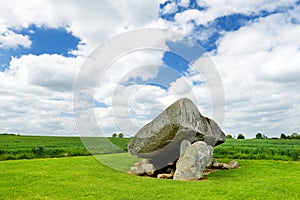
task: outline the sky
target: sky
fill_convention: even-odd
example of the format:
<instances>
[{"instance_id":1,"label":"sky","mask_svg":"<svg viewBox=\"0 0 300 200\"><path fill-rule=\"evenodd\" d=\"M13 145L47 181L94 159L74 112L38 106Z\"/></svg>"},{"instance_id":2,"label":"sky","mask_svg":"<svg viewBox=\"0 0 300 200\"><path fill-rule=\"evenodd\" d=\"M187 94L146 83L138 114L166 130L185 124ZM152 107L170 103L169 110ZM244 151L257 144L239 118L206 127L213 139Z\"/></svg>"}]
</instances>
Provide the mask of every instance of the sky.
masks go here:
<instances>
[{"instance_id":1,"label":"sky","mask_svg":"<svg viewBox=\"0 0 300 200\"><path fill-rule=\"evenodd\" d=\"M132 136L143 126L178 99L184 97L191 98L204 116L210 117L217 121L226 134L237 136L240 132L249 138L255 137L256 133L260 132L270 137L277 137L282 133L289 134L300 131L300 0L294 0L230 0L211 1L207 0L125 0L115 1L111 0L63 1L54 0L36 1L31 0L25 1L12 0L8 2L0 1L0 133L17 133L29 135L50 135L69 136L80 135L80 126L75 119L80 118L87 121L91 118L96 117L97 129L86 128L85 134L96 136L110 136L114 132L122 132L128 137ZM74 87L88 59L102 47L101 45L115 40L120 35L147 28L169 31L179 34L183 38L153 38L149 35L149 41L157 41L165 48L160 50L144 48L122 54L115 58L98 79L93 96L89 101L94 116L78 116L73 108L74 100ZM198 51L188 44L186 38L192 39L192 44L201 46L204 51ZM221 84L223 93L219 93L214 86L218 80ZM188 59L177 56L176 51L187 52ZM88 83L95 72L91 71L83 79ZM128 44L123 40L119 50ZM195 70L194 65L202 66L200 71ZM225 108L218 110L218 106Z\"/></svg>"}]
</instances>

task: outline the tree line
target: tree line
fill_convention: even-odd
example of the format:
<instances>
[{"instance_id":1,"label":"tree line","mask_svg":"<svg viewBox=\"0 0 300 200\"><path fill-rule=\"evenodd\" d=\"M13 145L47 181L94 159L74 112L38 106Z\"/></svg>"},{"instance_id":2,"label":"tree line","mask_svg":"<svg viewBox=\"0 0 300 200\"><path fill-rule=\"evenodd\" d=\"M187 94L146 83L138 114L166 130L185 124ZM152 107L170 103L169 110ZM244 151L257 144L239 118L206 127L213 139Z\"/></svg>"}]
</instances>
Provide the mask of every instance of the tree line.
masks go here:
<instances>
[{"instance_id":1,"label":"tree line","mask_svg":"<svg viewBox=\"0 0 300 200\"><path fill-rule=\"evenodd\" d=\"M283 133L282 132L279 138L275 137L270 138L273 139L300 139L300 135L297 133L292 133L291 135L287 135ZM259 132L259 133L256 134L255 139L268 139L268 137L266 135ZM239 133L237 137L237 139L245 139L245 136L241 133ZM226 135L226 139L232 139L234 138L231 134L227 134L229 135Z\"/></svg>"},{"instance_id":2,"label":"tree line","mask_svg":"<svg viewBox=\"0 0 300 200\"><path fill-rule=\"evenodd\" d=\"M112 138L123 138L124 136L124 134L122 133L116 134L118 133L113 133L112 136Z\"/></svg>"}]
</instances>

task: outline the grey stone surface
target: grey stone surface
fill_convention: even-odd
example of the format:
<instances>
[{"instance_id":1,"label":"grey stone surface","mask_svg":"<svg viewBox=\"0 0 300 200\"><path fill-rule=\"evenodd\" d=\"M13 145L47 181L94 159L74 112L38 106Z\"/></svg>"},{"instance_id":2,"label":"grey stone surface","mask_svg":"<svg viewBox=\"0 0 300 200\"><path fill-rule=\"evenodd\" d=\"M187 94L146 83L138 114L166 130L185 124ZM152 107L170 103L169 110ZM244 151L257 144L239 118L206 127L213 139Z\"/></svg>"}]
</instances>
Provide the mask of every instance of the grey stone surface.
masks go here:
<instances>
[{"instance_id":1,"label":"grey stone surface","mask_svg":"<svg viewBox=\"0 0 300 200\"><path fill-rule=\"evenodd\" d=\"M204 142L202 141L198 141L200 142L196 142L189 147L185 153L181 156L177 162L176 166L176 170L173 179L176 180L197 180L201 178L202 178L202 174L207 165L211 162L213 151L213 147L212 147Z\"/></svg>"},{"instance_id":2,"label":"grey stone surface","mask_svg":"<svg viewBox=\"0 0 300 200\"><path fill-rule=\"evenodd\" d=\"M239 167L239 165L237 161L235 160L232 161L227 164L230 166L230 169L234 169Z\"/></svg>"},{"instance_id":3,"label":"grey stone surface","mask_svg":"<svg viewBox=\"0 0 300 200\"><path fill-rule=\"evenodd\" d=\"M221 163L216 161L212 161L209 167L209 168L216 169L234 169L239 167L239 165L237 161L234 160L228 163Z\"/></svg>"},{"instance_id":4,"label":"grey stone surface","mask_svg":"<svg viewBox=\"0 0 300 200\"><path fill-rule=\"evenodd\" d=\"M191 145L191 142L188 140L184 140L181 142L180 149L180 156L182 156L185 152Z\"/></svg>"},{"instance_id":5,"label":"grey stone surface","mask_svg":"<svg viewBox=\"0 0 300 200\"><path fill-rule=\"evenodd\" d=\"M150 162L146 159L144 159L139 162L135 163L135 166L133 167L131 167L130 171L127 173L138 175L145 175L152 176L156 170L156 169L153 164L149 163Z\"/></svg>"},{"instance_id":6,"label":"grey stone surface","mask_svg":"<svg viewBox=\"0 0 300 200\"><path fill-rule=\"evenodd\" d=\"M135 156L149 159L152 164L158 169L165 166L170 162L172 162L178 159L180 155L180 148L182 140L187 140L191 143L198 141L205 141L208 145L213 146L223 143L225 140L225 134L214 121L201 115L201 114L191 100L184 98L174 103L153 120L138 131L128 144L128 149L131 154Z\"/></svg>"}]
</instances>

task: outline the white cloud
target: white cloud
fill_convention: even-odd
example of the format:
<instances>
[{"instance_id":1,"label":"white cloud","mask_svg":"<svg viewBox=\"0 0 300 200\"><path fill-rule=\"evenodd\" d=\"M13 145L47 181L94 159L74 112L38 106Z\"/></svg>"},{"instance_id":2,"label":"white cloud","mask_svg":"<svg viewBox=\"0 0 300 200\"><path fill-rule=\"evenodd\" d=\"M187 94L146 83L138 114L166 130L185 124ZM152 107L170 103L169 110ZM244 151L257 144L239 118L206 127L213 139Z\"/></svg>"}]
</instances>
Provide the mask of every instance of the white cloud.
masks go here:
<instances>
[{"instance_id":1,"label":"white cloud","mask_svg":"<svg viewBox=\"0 0 300 200\"><path fill-rule=\"evenodd\" d=\"M202 0L198 0L197 3L200 7L204 7L205 9L200 11L196 9L188 9L181 12L176 13L173 23L167 22L165 24L168 28L173 30L178 31L184 34L190 34L198 38L196 39L205 40L214 30L207 30L200 32L202 33L193 32L195 25L202 25L207 26L211 22L216 19L220 17L236 14L250 15L259 14L263 11L271 12L275 11L279 9L287 8L291 6L295 6L297 0L281 0L277 1L267 0L241 1L243 0L225 1L218 1ZM164 24L161 21L160 24Z\"/></svg>"},{"instance_id":2,"label":"white cloud","mask_svg":"<svg viewBox=\"0 0 300 200\"><path fill-rule=\"evenodd\" d=\"M162 10L162 14L172 14L178 11L178 10L177 6L175 2L171 2L173 3L169 3L165 6L164 6Z\"/></svg>"},{"instance_id":3,"label":"white cloud","mask_svg":"<svg viewBox=\"0 0 300 200\"><path fill-rule=\"evenodd\" d=\"M190 2L190 0L180 0L178 3L178 5L186 8L189 6Z\"/></svg>"},{"instance_id":4,"label":"white cloud","mask_svg":"<svg viewBox=\"0 0 300 200\"><path fill-rule=\"evenodd\" d=\"M297 109L300 101L298 93L299 89L300 59L299 60L300 52L299 48L300 41L296 35L300 34L300 25L291 23L291 13L295 12L290 10L290 13L276 14L261 18L252 24L248 24L237 31L227 33L219 41L217 52L212 58L216 64L222 78L226 95L226 115L225 128L229 133L238 130L245 133L249 136L254 136L257 131L261 131L270 136L278 136L281 132L285 132L289 133L299 129L299 113Z\"/></svg>"},{"instance_id":5,"label":"white cloud","mask_svg":"<svg viewBox=\"0 0 300 200\"><path fill-rule=\"evenodd\" d=\"M45 54L37 56L29 54L30 55L25 55L19 58L13 58L10 63L10 67L7 73L12 74L17 78L26 82L30 84L58 91L72 91L74 82L78 72L79 68L83 62L83 58L79 57L75 58L67 58L63 56L54 54L54 55Z\"/></svg>"},{"instance_id":6,"label":"white cloud","mask_svg":"<svg viewBox=\"0 0 300 200\"><path fill-rule=\"evenodd\" d=\"M73 54L85 55L89 55L94 48L106 39L124 31L140 27L158 18L159 0L155 1L151 0L144 1L124 0L116 2L111 0L95 1L94 0L88 1L45 1L37 2L33 0L25 1L13 0L9 3L5 2L0 2L0 22L4 22L0 24L0 30L11 27L19 29L27 27L31 24L47 27L56 28L60 27L65 28L75 36L79 37L83 41L79 46L79 51L74 51Z\"/></svg>"},{"instance_id":7,"label":"white cloud","mask_svg":"<svg viewBox=\"0 0 300 200\"><path fill-rule=\"evenodd\" d=\"M264 10L271 11L295 4L293 0L215 1L198 1L199 6L208 7L202 11L191 9L175 14L175 22L158 19L160 0L137 1L131 0L115 1L111 0L97 1L22 1L14 0L9 3L0 1L0 48L16 48L20 46L27 48L31 46L30 37L6 30L20 30L34 24L39 27L64 28L82 40L77 51L73 51L73 55L81 55L75 58L67 58L60 55L24 55L11 61L9 68L4 72L0 72L0 94L1 98L0 113L1 124L0 131L17 132L31 134L70 135L75 133L73 120L71 116L73 111L71 90L78 71L86 56L103 41L121 32L137 28L150 27L173 30L185 35L189 34L196 35L193 31L195 25L205 24L219 17L236 13L251 15L259 13ZM228 133L243 132L250 136L254 136L256 130L271 136L278 136L280 132L290 132L299 130L300 97L298 93L299 89L299 25L290 21L300 22L299 6L293 10L280 14L272 15L249 23L235 32L223 33L223 37L219 40L217 52L210 52L222 78L225 89L227 102L226 117L224 128ZM174 81L167 90L151 85L118 84L132 78L147 80L156 76L162 60L163 52L150 53L144 52L140 53L136 52L115 62L106 73L95 95L95 99L108 104L108 108L94 108L98 122L107 133L118 126L130 134L134 134L135 131L180 97L195 97L202 114L212 116L212 100L207 84L192 85L193 81L207 81L202 77L191 73ZM178 9L174 3L169 3L161 13L174 13ZM185 7L189 4L189 0L182 0L177 5ZM115 100L118 116L111 106ZM153 66L142 70L137 69L143 65ZM121 90L117 93L113 93L118 85ZM207 34L199 34L205 40ZM89 121L89 116L83 116L85 120ZM93 75L88 73L87 80Z\"/></svg>"},{"instance_id":8,"label":"white cloud","mask_svg":"<svg viewBox=\"0 0 300 200\"><path fill-rule=\"evenodd\" d=\"M190 92L192 87L192 82L185 78L186 77L182 77L178 79L175 82L171 83L171 85L169 89L174 92L174 93L179 95L186 94Z\"/></svg>"},{"instance_id":9,"label":"white cloud","mask_svg":"<svg viewBox=\"0 0 300 200\"><path fill-rule=\"evenodd\" d=\"M57 134L61 135L76 134L72 117L72 89L76 75L84 60L81 56L74 58L67 58L60 55L24 55L18 58L13 58L8 69L4 72L0 72L0 86L2 106L0 106L0 111L1 124L0 131L14 132L18 132L30 134ZM109 0L99 1L44 1L38 2L31 0L26 2L18 0L13 0L9 3L0 1L0 40L1 48L16 48L17 46L30 47L31 42L27 35L19 35L7 30L20 30L28 27L33 24L38 27L51 28L64 28L75 36L81 39L78 51L73 51L73 55L79 55L88 56L93 49L102 42L115 35L124 31L141 27L158 18L160 0L156 1L151 0L145 1L113 1ZM147 79L155 74L155 71L148 70L142 77ZM142 54L136 59L126 61L137 64L135 60L142 59ZM115 71L112 75L117 75L119 71ZM125 63L123 67L129 67Z\"/></svg>"},{"instance_id":10,"label":"white cloud","mask_svg":"<svg viewBox=\"0 0 300 200\"><path fill-rule=\"evenodd\" d=\"M28 48L30 47L32 42L30 40L28 36L20 34L17 34L12 31L6 31L2 33L0 31L0 48L5 49L11 49L9 48L15 49L20 46L25 47L23 48Z\"/></svg>"},{"instance_id":11,"label":"white cloud","mask_svg":"<svg viewBox=\"0 0 300 200\"><path fill-rule=\"evenodd\" d=\"M145 50L141 50L139 51L135 51L125 55L119 58L109 66L107 68L101 76L102 77L98 77L99 87L96 88L95 99L99 101L104 102L108 105L112 105L112 99L116 91L118 86L127 83L134 82L138 78L145 81L156 76L160 67L163 65L162 59L163 55L163 51Z\"/></svg>"},{"instance_id":12,"label":"white cloud","mask_svg":"<svg viewBox=\"0 0 300 200\"><path fill-rule=\"evenodd\" d=\"M200 18L194 18L194 19L197 23L198 24L207 24L207 22L211 21L219 17L220 17L236 13L238 13L242 14L249 15L256 13L257 14L261 11L266 11L271 12L277 9L277 8L288 7L296 4L296 0L279 0L275 2L271 0L258 0L248 1L234 0L218 1L202 0L198 0L197 2L199 6L206 7L208 8L202 12L203 16Z\"/></svg>"}]
</instances>

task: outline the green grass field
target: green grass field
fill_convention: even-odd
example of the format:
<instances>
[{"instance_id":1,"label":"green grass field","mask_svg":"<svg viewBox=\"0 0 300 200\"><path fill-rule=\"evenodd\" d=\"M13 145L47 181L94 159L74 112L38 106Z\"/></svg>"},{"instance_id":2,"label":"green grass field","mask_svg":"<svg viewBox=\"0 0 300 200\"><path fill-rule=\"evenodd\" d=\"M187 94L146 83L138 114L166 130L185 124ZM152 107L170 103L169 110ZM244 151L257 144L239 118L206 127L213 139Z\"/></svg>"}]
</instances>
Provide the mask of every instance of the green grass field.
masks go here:
<instances>
[{"instance_id":1,"label":"green grass field","mask_svg":"<svg viewBox=\"0 0 300 200\"><path fill-rule=\"evenodd\" d=\"M231 170L222 170L216 171L206 176L204 180L191 182L183 181L165 180L134 176L126 173L133 164L139 160L127 153L119 153L127 151L128 138L88 138L68 137L22 136L0 135L0 174L0 199L190 199L295 199L300 199L299 189L300 185L300 163L299 159L300 151L300 140L260 140L252 139L240 140L234 139L228 140L223 144L215 147L214 158L222 162L226 162L232 159L237 159L242 168ZM87 145L90 151L86 150ZM91 153L96 156L89 156Z\"/></svg>"},{"instance_id":2,"label":"green grass field","mask_svg":"<svg viewBox=\"0 0 300 200\"><path fill-rule=\"evenodd\" d=\"M130 138L100 138L102 137L94 138L91 137L87 138L82 138L82 140L79 137L75 137L33 136L0 135L0 160L28 159L37 158L55 157L78 156L83 156L93 154L118 153L127 151L127 144ZM82 141L83 140L86 143L90 151L88 151Z\"/></svg>"},{"instance_id":3,"label":"green grass field","mask_svg":"<svg viewBox=\"0 0 300 200\"><path fill-rule=\"evenodd\" d=\"M93 154L99 154L114 153L127 152L127 144L130 139L128 138L82 138L82 140L79 137L57 137L35 136L24 136L4 135L0 135L0 160L25 159L38 158L55 157L78 156L83 156ZM300 160L300 140L283 140L261 139L244 139L246 140L229 139L223 144L214 148L214 157L217 158L244 159L257 159L280 160ZM83 140L90 151L88 151L81 141Z\"/></svg>"},{"instance_id":4,"label":"green grass field","mask_svg":"<svg viewBox=\"0 0 300 200\"><path fill-rule=\"evenodd\" d=\"M246 139L242 140L234 139L228 139L225 143L214 148L214 157L217 158L243 159L254 159L277 160L293 160L295 161L300 160L300 140L294 139L283 139L279 140L271 139Z\"/></svg>"},{"instance_id":5,"label":"green grass field","mask_svg":"<svg viewBox=\"0 0 300 200\"><path fill-rule=\"evenodd\" d=\"M25 160L3 161L0 162L0 199L118 199L122 200L127 199L185 199L189 200L194 199L287 199L300 199L300 176L299 172L300 166L300 162L294 161L238 160L242 167L234 170L222 170L216 171L205 177L205 180L192 182L156 179L134 176L107 167L91 156L83 157L53 158ZM106 156L105 160L114 161L124 169L129 168L135 160L132 157L126 154L106 155L100 155L97 157Z\"/></svg>"}]
</instances>

